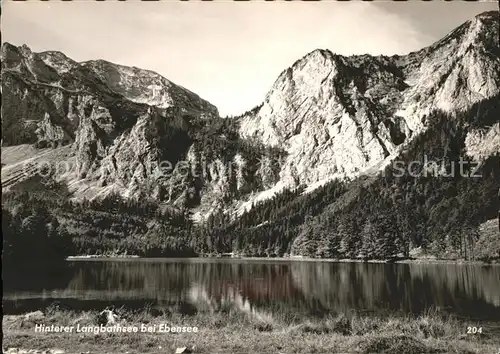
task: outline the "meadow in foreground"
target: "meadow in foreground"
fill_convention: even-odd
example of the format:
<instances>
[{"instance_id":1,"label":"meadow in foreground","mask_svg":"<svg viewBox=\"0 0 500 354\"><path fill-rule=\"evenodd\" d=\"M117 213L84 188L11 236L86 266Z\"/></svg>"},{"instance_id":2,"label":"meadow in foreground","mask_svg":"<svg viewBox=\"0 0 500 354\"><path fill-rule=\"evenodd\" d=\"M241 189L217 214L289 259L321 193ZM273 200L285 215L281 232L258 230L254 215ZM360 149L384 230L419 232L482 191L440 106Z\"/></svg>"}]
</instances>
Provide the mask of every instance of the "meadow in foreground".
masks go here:
<instances>
[{"instance_id":1,"label":"meadow in foreground","mask_svg":"<svg viewBox=\"0 0 500 354\"><path fill-rule=\"evenodd\" d=\"M137 311L117 309L121 317L120 324L124 326L158 325L198 327L197 333L41 333L35 331L35 325L82 326L96 325L97 311L77 312L53 307L34 314L4 316L3 323L4 336L3 353L36 352L61 353L174 353L177 348L186 348L184 352L199 353L403 353L411 354L424 353L497 353L500 348L499 335L483 325L482 334L467 334L467 327L479 324L463 323L456 319L432 312L416 317L394 315L382 317L354 314L342 314L308 319L281 314L273 315L258 314L250 312L245 314L231 310L213 313L201 312L190 315L182 315L178 313L147 308Z\"/></svg>"}]
</instances>

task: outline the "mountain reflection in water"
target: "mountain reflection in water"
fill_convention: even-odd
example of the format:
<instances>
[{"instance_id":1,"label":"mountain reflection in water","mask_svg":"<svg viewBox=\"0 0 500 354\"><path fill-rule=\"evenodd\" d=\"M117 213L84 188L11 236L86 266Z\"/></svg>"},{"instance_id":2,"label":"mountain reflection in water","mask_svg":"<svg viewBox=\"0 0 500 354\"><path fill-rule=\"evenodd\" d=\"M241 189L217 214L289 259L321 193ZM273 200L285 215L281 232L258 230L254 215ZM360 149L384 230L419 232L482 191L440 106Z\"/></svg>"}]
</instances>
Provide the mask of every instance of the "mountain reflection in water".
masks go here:
<instances>
[{"instance_id":1,"label":"mountain reflection in water","mask_svg":"<svg viewBox=\"0 0 500 354\"><path fill-rule=\"evenodd\" d=\"M43 286L38 282L30 288L30 278L23 279L23 286L7 284L3 299L5 313L36 309L56 301L71 307L86 308L104 307L110 305L123 305L142 306L146 303L156 307L168 306L180 303L188 303L200 309L219 310L225 307L234 307L243 311L263 313L277 311L315 315L355 310L376 313L391 311L406 313L420 313L430 308L435 308L464 317L476 319L500 319L500 267L475 265L347 263L285 261L189 259L141 259L137 260L68 261L64 279L48 277Z\"/></svg>"}]
</instances>

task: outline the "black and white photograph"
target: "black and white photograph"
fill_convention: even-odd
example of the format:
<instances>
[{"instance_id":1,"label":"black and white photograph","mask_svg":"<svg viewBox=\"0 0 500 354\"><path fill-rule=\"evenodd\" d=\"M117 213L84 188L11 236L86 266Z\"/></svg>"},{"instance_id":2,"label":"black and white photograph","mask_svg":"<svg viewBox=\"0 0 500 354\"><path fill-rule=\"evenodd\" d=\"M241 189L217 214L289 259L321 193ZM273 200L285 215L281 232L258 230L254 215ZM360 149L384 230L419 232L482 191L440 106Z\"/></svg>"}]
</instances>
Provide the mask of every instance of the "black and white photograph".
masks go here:
<instances>
[{"instance_id":1,"label":"black and white photograph","mask_svg":"<svg viewBox=\"0 0 500 354\"><path fill-rule=\"evenodd\" d=\"M2 352L9 354L351 354L431 354L500 354L500 14L498 1L245 1L213 0L107 1L78 0L69 1L3 0L1 4L1 125L2 247Z\"/></svg>"}]
</instances>

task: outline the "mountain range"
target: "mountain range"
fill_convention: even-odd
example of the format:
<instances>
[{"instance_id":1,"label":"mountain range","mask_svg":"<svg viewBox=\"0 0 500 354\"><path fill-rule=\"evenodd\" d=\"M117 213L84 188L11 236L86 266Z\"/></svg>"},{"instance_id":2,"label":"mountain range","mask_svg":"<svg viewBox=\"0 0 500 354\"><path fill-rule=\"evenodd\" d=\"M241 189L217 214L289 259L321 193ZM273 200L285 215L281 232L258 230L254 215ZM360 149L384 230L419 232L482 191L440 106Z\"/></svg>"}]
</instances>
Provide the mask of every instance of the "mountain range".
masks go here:
<instances>
[{"instance_id":1,"label":"mountain range","mask_svg":"<svg viewBox=\"0 0 500 354\"><path fill-rule=\"evenodd\" d=\"M360 205L366 189L388 194L388 201L407 191L405 208L416 209L426 204L409 192L418 179L406 176L393 183L395 174L387 173L397 161L407 164L429 158L450 167L460 157L489 171L480 196L490 198L483 217L463 221L475 228L495 216L494 192L498 185L498 157L500 150L499 106L500 72L499 12L493 11L480 14L461 25L432 45L406 55L380 56L362 55L342 56L321 48L308 53L279 75L261 104L238 117L221 117L216 107L196 94L152 71L119 65L102 60L76 62L60 52L33 53L27 46L2 45L2 185L7 190L22 190L28 181L40 179L40 163L49 161L50 181L63 185L69 199L97 202L116 197L126 200L147 201L167 209L188 213L191 220L201 225L217 225L220 235L238 232L244 234L278 220L296 203L306 206L295 221L279 221L281 233L289 236L274 244L269 229L254 240L261 249L256 256L276 249L276 254L291 253L324 257L331 256L332 243L346 248L346 240L317 236L350 222L336 222L340 214L354 216L353 201ZM222 236L223 251L235 251L236 244L244 242ZM384 223L359 217L358 231ZM412 236L412 248L427 245L420 236ZM414 224L417 216L409 213L407 222ZM473 183L463 179L453 177L456 183ZM267 217L256 215L267 207ZM319 249L330 250L325 254L314 253ZM481 197L469 195L475 202ZM415 228L414 234L426 233Z\"/></svg>"}]
</instances>

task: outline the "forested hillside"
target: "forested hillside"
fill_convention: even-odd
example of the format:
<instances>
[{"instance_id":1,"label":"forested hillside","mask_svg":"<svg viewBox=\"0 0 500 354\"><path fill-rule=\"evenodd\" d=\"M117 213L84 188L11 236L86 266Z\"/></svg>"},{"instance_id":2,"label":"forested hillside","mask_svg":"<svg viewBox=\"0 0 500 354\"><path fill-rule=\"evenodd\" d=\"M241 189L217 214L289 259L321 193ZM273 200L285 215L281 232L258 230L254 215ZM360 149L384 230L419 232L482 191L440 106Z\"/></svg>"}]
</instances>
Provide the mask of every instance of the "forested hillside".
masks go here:
<instances>
[{"instance_id":1,"label":"forested hillside","mask_svg":"<svg viewBox=\"0 0 500 354\"><path fill-rule=\"evenodd\" d=\"M189 235L191 231L191 223L182 213L172 209L161 209L157 206L144 201L138 202L124 201L117 196L113 195L100 202L71 202L67 198L56 195L20 193L12 192L3 196L2 208L4 217L3 222L5 260L22 255L23 259L41 260L62 258L72 255L86 254L119 255L130 254L144 256L192 256L196 255L189 245ZM46 252L40 243L44 244L53 251ZM29 237L37 239L28 242Z\"/></svg>"},{"instance_id":2,"label":"forested hillside","mask_svg":"<svg viewBox=\"0 0 500 354\"><path fill-rule=\"evenodd\" d=\"M435 111L427 117L429 129L413 141L398 158L376 177L362 177L350 182L333 181L309 194L286 192L271 200L258 204L249 212L244 214L235 222L225 223L222 219L212 218L209 226L203 231L207 234L208 246L219 245L225 251L232 250L254 256L280 255L290 253L313 257L381 259L409 256L410 248L422 247L428 253L443 258L475 258L474 246L478 239L478 225L497 216L498 210L497 194L500 180L500 145L491 146L497 152L478 163L465 154L465 141L468 130L480 128L490 128L498 123L499 101L497 97L473 106L470 110L453 116ZM491 257L498 257L498 250L491 249ZM214 234L219 234L218 243L211 240ZM428 162L426 169L422 169L424 162Z\"/></svg>"}]
</instances>

